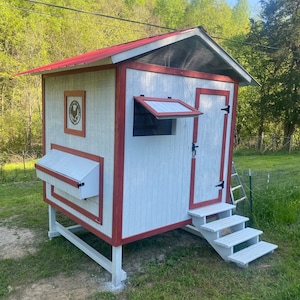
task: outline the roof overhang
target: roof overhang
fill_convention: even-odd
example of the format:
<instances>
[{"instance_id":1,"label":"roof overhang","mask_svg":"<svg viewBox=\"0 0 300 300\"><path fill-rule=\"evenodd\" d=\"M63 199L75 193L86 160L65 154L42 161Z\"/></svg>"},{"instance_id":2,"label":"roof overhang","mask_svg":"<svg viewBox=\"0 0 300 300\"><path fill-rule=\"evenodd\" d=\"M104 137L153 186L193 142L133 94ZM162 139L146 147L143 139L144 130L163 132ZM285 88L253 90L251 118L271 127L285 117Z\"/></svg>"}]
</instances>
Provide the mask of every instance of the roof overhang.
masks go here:
<instances>
[{"instance_id":1,"label":"roof overhang","mask_svg":"<svg viewBox=\"0 0 300 300\"><path fill-rule=\"evenodd\" d=\"M165 66L179 68L229 76L238 80L240 85L246 85L259 86L260 84L236 61L219 45L200 27L186 29L172 32L119 45L97 50L66 59L16 74L16 75L31 74L46 74L99 66L103 65L116 64L129 60L134 60L153 64L157 64Z\"/></svg>"}]
</instances>

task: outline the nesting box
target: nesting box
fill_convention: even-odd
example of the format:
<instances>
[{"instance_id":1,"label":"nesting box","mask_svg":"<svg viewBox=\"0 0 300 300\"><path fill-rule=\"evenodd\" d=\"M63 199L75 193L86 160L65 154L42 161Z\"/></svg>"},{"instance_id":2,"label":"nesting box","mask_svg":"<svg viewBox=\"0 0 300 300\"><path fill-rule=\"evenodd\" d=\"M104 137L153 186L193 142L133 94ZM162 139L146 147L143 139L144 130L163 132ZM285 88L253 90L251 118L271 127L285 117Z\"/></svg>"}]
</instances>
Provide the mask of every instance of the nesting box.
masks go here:
<instances>
[{"instance_id":1,"label":"nesting box","mask_svg":"<svg viewBox=\"0 0 300 300\"><path fill-rule=\"evenodd\" d=\"M44 182L44 200L49 204L50 238L62 234L112 274L113 285L117 286L127 277L122 268L122 245L154 235L191 224L189 210L229 200L231 169L238 85L257 85L256 81L201 28L197 27L152 37L87 53L24 72L19 74L42 74L43 100L43 134L44 156L36 165L37 174ZM65 228L55 220L55 211L59 211L112 246L112 259L107 259L73 234L79 227Z\"/></svg>"}]
</instances>

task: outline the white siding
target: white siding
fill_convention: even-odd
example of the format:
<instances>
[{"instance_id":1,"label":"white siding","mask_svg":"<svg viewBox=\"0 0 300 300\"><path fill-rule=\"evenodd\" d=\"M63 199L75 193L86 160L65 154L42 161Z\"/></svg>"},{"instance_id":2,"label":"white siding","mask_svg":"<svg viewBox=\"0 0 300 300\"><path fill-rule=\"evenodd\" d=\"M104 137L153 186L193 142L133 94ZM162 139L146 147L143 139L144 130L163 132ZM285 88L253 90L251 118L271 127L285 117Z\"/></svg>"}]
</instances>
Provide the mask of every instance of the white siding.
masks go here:
<instances>
[{"instance_id":1,"label":"white siding","mask_svg":"<svg viewBox=\"0 0 300 300\"><path fill-rule=\"evenodd\" d=\"M195 99L196 87L226 90L231 90L231 98L233 94L233 84L192 78L187 78L164 74L133 70L127 70L126 103L125 167L124 174L123 238L128 237L180 222L188 219L191 168L191 152L193 128L193 118L181 118L176 120L176 134L167 136L149 136L133 137L133 107L134 103L133 96L138 96L166 98L170 97L182 100L191 106L195 106ZM231 123L229 121L228 129Z\"/></svg>"},{"instance_id":2,"label":"white siding","mask_svg":"<svg viewBox=\"0 0 300 300\"><path fill-rule=\"evenodd\" d=\"M112 210L114 150L115 96L115 70L101 71L46 78L45 86L46 138L46 151L50 151L50 144L52 143L104 157L104 191L103 224L102 226L90 220L79 213L62 204L57 200L51 197L49 187L47 190L47 197L60 205L80 218L90 225L106 235L111 236L112 230ZM86 138L64 133L64 91L69 91L72 90L86 90ZM98 197L93 197L84 202L74 198L70 197L67 199L81 206L94 215L98 215Z\"/></svg>"}]
</instances>

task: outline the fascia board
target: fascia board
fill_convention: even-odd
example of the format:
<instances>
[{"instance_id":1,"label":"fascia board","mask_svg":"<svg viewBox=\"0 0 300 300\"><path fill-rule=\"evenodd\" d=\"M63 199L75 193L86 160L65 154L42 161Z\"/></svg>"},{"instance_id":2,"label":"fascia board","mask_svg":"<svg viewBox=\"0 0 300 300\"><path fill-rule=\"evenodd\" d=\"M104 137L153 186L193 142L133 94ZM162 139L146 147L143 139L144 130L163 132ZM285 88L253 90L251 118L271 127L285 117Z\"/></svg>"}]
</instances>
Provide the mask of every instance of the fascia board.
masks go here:
<instances>
[{"instance_id":1,"label":"fascia board","mask_svg":"<svg viewBox=\"0 0 300 300\"><path fill-rule=\"evenodd\" d=\"M112 62L113 64L118 63L132 58L140 55L163 47L188 38L194 36L196 31L197 31L197 27L192 29L188 30L181 33L177 35L161 39L162 40L155 41L151 43L122 52L111 56Z\"/></svg>"},{"instance_id":2,"label":"fascia board","mask_svg":"<svg viewBox=\"0 0 300 300\"><path fill-rule=\"evenodd\" d=\"M255 85L260 85L246 70L229 55L224 49L219 46L210 38L205 34L199 30L197 34L210 48L214 51L226 62L238 73L239 73L250 85L252 81L256 83Z\"/></svg>"}]
</instances>

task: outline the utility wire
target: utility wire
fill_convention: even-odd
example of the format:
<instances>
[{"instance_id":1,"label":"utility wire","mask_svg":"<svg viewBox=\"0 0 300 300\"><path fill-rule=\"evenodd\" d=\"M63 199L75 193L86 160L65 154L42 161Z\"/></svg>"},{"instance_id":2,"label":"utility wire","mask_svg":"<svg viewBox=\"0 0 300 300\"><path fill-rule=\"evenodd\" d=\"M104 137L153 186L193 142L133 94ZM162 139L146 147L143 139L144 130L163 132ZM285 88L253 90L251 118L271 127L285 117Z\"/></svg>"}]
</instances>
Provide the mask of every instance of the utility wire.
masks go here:
<instances>
[{"instance_id":1,"label":"utility wire","mask_svg":"<svg viewBox=\"0 0 300 300\"><path fill-rule=\"evenodd\" d=\"M270 50L278 51L279 50L284 50L281 48L270 46L260 44L256 44L249 42L236 40L225 38L214 36L212 36L212 38L217 39L233 42L242 44L252 46L263 48ZM291 52L296 54L300 54L300 52L295 51L291 51Z\"/></svg>"},{"instance_id":2,"label":"utility wire","mask_svg":"<svg viewBox=\"0 0 300 300\"><path fill-rule=\"evenodd\" d=\"M111 19L132 23L154 27L162 29L172 30L176 30L176 29L168 27L161 26L144 22L137 21L123 18L107 15L94 12L90 12L82 10L64 6L53 4L42 2L37 1L33 0L27 0L27 2L29 2L42 5L58 8L72 11L76 12L81 13L92 15L99 16Z\"/></svg>"},{"instance_id":3,"label":"utility wire","mask_svg":"<svg viewBox=\"0 0 300 300\"><path fill-rule=\"evenodd\" d=\"M56 14L53 14L39 11L25 8L13 6L8 5L0 4L0 6L8 8L14 10L18 10L30 13L47 16L63 19L72 20L80 22L84 22L79 18L72 18ZM112 25L101 23L101 26L107 27L122 28L122 26ZM90 21L89 19L89 22L100 24L100 21L94 22L96 21ZM141 30L135 29L135 31L144 32Z\"/></svg>"},{"instance_id":4,"label":"utility wire","mask_svg":"<svg viewBox=\"0 0 300 300\"><path fill-rule=\"evenodd\" d=\"M176 30L178 29L158 25L149 23L132 20L103 14L94 12L90 12L70 7L63 6L34 0L25 0L28 2L57 8L72 11L79 13L82 13L97 16L103 17L116 20L143 25L149 26L162 29L172 30ZM215 36L211 36L212 38L222 40L228 41L250 46L253 47L262 48L275 51L282 50L284 50L281 48L263 45L261 44L255 44L250 42L235 40L232 39ZM35 13L48 15L60 18L64 18L63 17L56 15L49 14L41 12L37 12L32 10L24 9L26 8L10 7L12 8L26 11ZM295 51L290 51L293 53L299 54L299 52Z\"/></svg>"}]
</instances>

